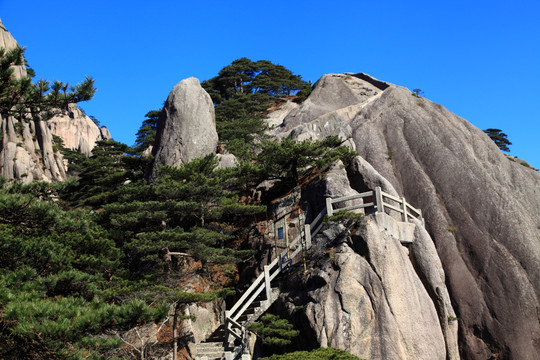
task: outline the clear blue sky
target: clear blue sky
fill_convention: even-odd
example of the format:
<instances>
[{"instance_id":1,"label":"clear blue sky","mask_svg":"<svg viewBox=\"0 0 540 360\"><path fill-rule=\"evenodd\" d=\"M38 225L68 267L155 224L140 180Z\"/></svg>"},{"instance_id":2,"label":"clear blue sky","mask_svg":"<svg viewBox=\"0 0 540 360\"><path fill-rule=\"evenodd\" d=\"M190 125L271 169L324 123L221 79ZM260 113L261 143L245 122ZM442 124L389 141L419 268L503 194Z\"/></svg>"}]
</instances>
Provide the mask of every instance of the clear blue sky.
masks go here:
<instances>
[{"instance_id":1,"label":"clear blue sky","mask_svg":"<svg viewBox=\"0 0 540 360\"><path fill-rule=\"evenodd\" d=\"M540 0L404 1L317 1L282 1L84 0L28 0L0 0L0 17L4 25L27 51L27 58L39 78L56 79L76 84L89 75L95 78L98 91L94 99L80 106L109 128L114 139L131 145L147 111L161 108L170 90L182 79L191 76L204 80L215 76L221 68L237 58L267 59L287 67L307 80L315 81L324 73L365 72L379 79L410 88L422 88L427 98L444 106L482 129L490 127L502 129L513 143L510 153L529 161L535 168L540 168L540 152L537 145L540 134Z\"/></svg>"}]
</instances>

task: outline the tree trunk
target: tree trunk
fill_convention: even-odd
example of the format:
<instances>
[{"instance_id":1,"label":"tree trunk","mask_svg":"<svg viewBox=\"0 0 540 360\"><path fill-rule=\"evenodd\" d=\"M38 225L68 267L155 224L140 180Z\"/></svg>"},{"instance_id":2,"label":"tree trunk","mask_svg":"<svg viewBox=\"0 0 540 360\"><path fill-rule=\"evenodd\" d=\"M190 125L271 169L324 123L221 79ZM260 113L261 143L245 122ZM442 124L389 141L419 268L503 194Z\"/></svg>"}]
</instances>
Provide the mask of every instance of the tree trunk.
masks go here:
<instances>
[{"instance_id":1,"label":"tree trunk","mask_svg":"<svg viewBox=\"0 0 540 360\"><path fill-rule=\"evenodd\" d=\"M177 335L178 319L178 314L179 304L178 302L175 306L174 310L173 323L173 360L177 360L177 341L178 333Z\"/></svg>"},{"instance_id":2,"label":"tree trunk","mask_svg":"<svg viewBox=\"0 0 540 360\"><path fill-rule=\"evenodd\" d=\"M291 163L291 174L293 178L295 185L299 184L298 183L299 178L298 175L298 159L296 158L294 158Z\"/></svg>"}]
</instances>

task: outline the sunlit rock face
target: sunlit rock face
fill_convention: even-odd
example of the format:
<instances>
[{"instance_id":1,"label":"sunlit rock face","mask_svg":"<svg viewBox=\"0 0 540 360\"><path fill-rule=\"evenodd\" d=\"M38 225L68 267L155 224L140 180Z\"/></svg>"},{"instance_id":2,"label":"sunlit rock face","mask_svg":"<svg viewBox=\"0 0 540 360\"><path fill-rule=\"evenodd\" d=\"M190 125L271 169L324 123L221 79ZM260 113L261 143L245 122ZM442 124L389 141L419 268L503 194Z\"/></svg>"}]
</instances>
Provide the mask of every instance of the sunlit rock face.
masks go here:
<instances>
[{"instance_id":1,"label":"sunlit rock face","mask_svg":"<svg viewBox=\"0 0 540 360\"><path fill-rule=\"evenodd\" d=\"M74 104L70 104L67 109L58 109L55 116L47 121L20 121L12 117L0 115L1 132L2 136L0 142L0 175L8 179L28 183L36 180L51 181L61 181L66 180L67 165L58 149L58 144L54 143L53 135L59 136L65 147L79 151L89 157L96 141L110 139L110 134L106 128L100 128ZM17 42L0 22L0 48L11 49L17 46ZM26 76L26 69L22 66L14 66L14 73L17 78Z\"/></svg>"},{"instance_id":2,"label":"sunlit rock face","mask_svg":"<svg viewBox=\"0 0 540 360\"><path fill-rule=\"evenodd\" d=\"M197 158L216 152L218 137L215 124L214 106L210 97L201 86L198 79L191 77L180 82L173 88L166 101L157 126L156 140L153 149L153 154L155 158L152 173L161 165L177 166Z\"/></svg>"},{"instance_id":3,"label":"sunlit rock face","mask_svg":"<svg viewBox=\"0 0 540 360\"><path fill-rule=\"evenodd\" d=\"M290 111L276 132L280 136L290 135L299 140L337 135L353 143L361 158L350 167L348 176L352 188L361 192L381 185L392 186L398 194L423 211L427 232L433 241L444 270L446 283L459 328L459 350L462 357L469 359L503 358L520 359L540 359L540 328L539 324L540 266L540 174L536 171L509 160L481 130L441 106L421 97L416 96L407 89L379 81L364 74L325 75L315 86L312 94L305 103Z\"/></svg>"},{"instance_id":4,"label":"sunlit rock face","mask_svg":"<svg viewBox=\"0 0 540 360\"><path fill-rule=\"evenodd\" d=\"M74 104L70 104L66 110L61 111L47 122L53 134L59 137L63 140L63 145L67 148L78 151L87 156L91 156L91 151L95 146L97 141L104 140L110 140L111 136L106 127L99 127L82 111Z\"/></svg>"},{"instance_id":5,"label":"sunlit rock face","mask_svg":"<svg viewBox=\"0 0 540 360\"><path fill-rule=\"evenodd\" d=\"M458 359L458 326L445 281L445 275L433 241L420 221L403 222L401 218L381 213L374 214L374 208L355 210L366 215L359 223L346 227L339 223L333 223L323 226L321 233L313 238L313 246L308 253L306 266L288 276L284 284L278 307L283 316L293 320L298 328L302 328L312 341L311 346L328 346L340 348L360 357L370 359ZM317 209L317 198L350 196L358 193L350 187L349 175L339 164L325 173L324 177L304 189L302 196L313 209ZM388 182L384 183L377 171L365 164L355 167L362 170L366 179L381 183L387 193L396 195L396 190ZM400 227L407 227L406 239L399 230ZM356 200L350 200L341 205L352 206ZM354 163L362 163L362 159L358 157Z\"/></svg>"},{"instance_id":6,"label":"sunlit rock face","mask_svg":"<svg viewBox=\"0 0 540 360\"><path fill-rule=\"evenodd\" d=\"M18 46L18 43L2 24L0 19L0 48L5 48L3 49L9 50L13 49ZM19 79L27 75L25 66L23 65L13 66L14 71L14 75Z\"/></svg>"}]
</instances>

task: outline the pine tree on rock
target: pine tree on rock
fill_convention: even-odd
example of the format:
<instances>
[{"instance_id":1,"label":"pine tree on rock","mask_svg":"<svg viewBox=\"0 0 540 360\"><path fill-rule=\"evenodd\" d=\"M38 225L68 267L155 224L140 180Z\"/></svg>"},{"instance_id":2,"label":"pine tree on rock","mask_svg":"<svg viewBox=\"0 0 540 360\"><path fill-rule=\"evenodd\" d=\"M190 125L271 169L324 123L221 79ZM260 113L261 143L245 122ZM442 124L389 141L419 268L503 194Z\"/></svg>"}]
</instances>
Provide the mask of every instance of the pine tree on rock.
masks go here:
<instances>
[{"instance_id":1,"label":"pine tree on rock","mask_svg":"<svg viewBox=\"0 0 540 360\"><path fill-rule=\"evenodd\" d=\"M316 168L322 169L337 160L341 160L347 165L357 153L344 146L340 138L334 136L319 140L306 140L298 143L289 137L285 138L278 142L267 140L261 146L261 151L257 158L265 170L267 179L278 179L285 183L297 185L301 177L311 172Z\"/></svg>"},{"instance_id":2,"label":"pine tree on rock","mask_svg":"<svg viewBox=\"0 0 540 360\"><path fill-rule=\"evenodd\" d=\"M55 81L51 85L48 81L40 80L35 83L32 80L34 73L30 68L27 76L19 79L14 74L13 66L27 65L24 56L24 49L17 47L9 50L0 47L0 114L3 116L13 116L21 121L31 119L35 121L47 120L54 115L56 109L61 109L66 108L68 104L73 103L90 100L95 93L94 80L88 77L82 82L73 87L66 83Z\"/></svg>"},{"instance_id":3,"label":"pine tree on rock","mask_svg":"<svg viewBox=\"0 0 540 360\"><path fill-rule=\"evenodd\" d=\"M151 146L154 144L156 136L157 128L157 124L159 117L161 113L161 110L153 110L148 112L145 116L146 118L143 122L137 133L134 148L134 152L137 154L141 154Z\"/></svg>"},{"instance_id":4,"label":"pine tree on rock","mask_svg":"<svg viewBox=\"0 0 540 360\"><path fill-rule=\"evenodd\" d=\"M216 126L220 140L226 142L228 150L235 154L242 152L244 147L251 145L255 139L261 139L268 127L264 120L269 108L282 98L304 88L307 83L302 80L300 76L294 74L283 66L274 64L266 59L254 62L247 58L241 58L224 67L217 76L202 83L203 88L209 93L216 107Z\"/></svg>"},{"instance_id":5,"label":"pine tree on rock","mask_svg":"<svg viewBox=\"0 0 540 360\"><path fill-rule=\"evenodd\" d=\"M502 151L506 152L510 152L510 150L508 146L512 144L507 138L507 134L503 133L502 130L493 128L489 128L485 130L483 130L495 143L499 148Z\"/></svg>"}]
</instances>

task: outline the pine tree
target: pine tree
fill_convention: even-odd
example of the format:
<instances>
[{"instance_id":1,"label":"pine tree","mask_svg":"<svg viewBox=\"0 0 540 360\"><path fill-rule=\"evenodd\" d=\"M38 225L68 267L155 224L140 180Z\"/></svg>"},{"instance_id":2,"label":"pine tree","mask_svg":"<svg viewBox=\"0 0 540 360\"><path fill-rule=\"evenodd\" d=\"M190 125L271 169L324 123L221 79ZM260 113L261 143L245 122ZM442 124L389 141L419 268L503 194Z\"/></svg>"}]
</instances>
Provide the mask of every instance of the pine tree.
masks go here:
<instances>
[{"instance_id":1,"label":"pine tree","mask_svg":"<svg viewBox=\"0 0 540 360\"><path fill-rule=\"evenodd\" d=\"M503 133L502 130L493 128L489 128L485 130L483 130L495 143L499 148L501 150L506 152L510 152L510 150L508 146L512 144L507 138L507 134Z\"/></svg>"},{"instance_id":2,"label":"pine tree","mask_svg":"<svg viewBox=\"0 0 540 360\"><path fill-rule=\"evenodd\" d=\"M67 196L74 204L91 206L97 208L109 202L113 201L112 196L115 189L127 181L133 181L141 178L146 164L145 159L127 155L131 150L127 145L111 140L103 140L97 142L92 152L92 156L84 159L80 165L79 181L77 185L70 189L72 193Z\"/></svg>"},{"instance_id":3,"label":"pine tree","mask_svg":"<svg viewBox=\"0 0 540 360\"><path fill-rule=\"evenodd\" d=\"M301 177L311 172L315 169L322 169L337 160L341 160L347 165L357 153L342 145L343 141L337 137L328 137L322 140L307 140L300 142L296 142L292 138L288 137L278 142L268 140L262 143L260 152L257 159L265 170L267 178L274 179L278 179L287 184L296 185Z\"/></svg>"},{"instance_id":4,"label":"pine tree","mask_svg":"<svg viewBox=\"0 0 540 360\"><path fill-rule=\"evenodd\" d=\"M273 355L269 357L260 358L260 360L361 360L356 356L352 355L343 350L327 347L329 348L320 348L310 351L298 351L284 354L280 355Z\"/></svg>"},{"instance_id":5,"label":"pine tree","mask_svg":"<svg viewBox=\"0 0 540 360\"><path fill-rule=\"evenodd\" d=\"M244 224L252 221L252 215L266 211L264 207L239 204L238 198L234 193L225 190L229 181L230 171L216 170L217 158L212 155L183 164L180 168L163 166L155 186L142 181L124 185L115 190L114 196L118 201L103 206L103 210L97 214L97 221L110 230L116 241L125 249L132 271L138 269L153 273L157 276L163 273L163 269L170 273L167 257L168 253L180 253L201 261L203 265L209 262L234 264L252 252L236 250L232 244L236 237L235 232Z\"/></svg>"},{"instance_id":6,"label":"pine tree","mask_svg":"<svg viewBox=\"0 0 540 360\"><path fill-rule=\"evenodd\" d=\"M293 338L297 337L301 333L286 319L280 318L279 316L268 313L261 317L258 321L252 324L249 329L257 334L263 341L267 348L265 352L275 353L276 352L282 352L286 346L290 345Z\"/></svg>"},{"instance_id":7,"label":"pine tree","mask_svg":"<svg viewBox=\"0 0 540 360\"><path fill-rule=\"evenodd\" d=\"M143 122L137 133L134 147L134 151L136 154L140 154L153 145L155 140L157 128L157 123L162 110L153 110L148 112L145 116L146 118Z\"/></svg>"},{"instance_id":8,"label":"pine tree","mask_svg":"<svg viewBox=\"0 0 540 360\"><path fill-rule=\"evenodd\" d=\"M17 184L0 190L0 344L0 359L32 358L43 359L86 358L91 355L98 356L121 344L120 339L105 335L111 331L124 330L142 323L162 318L168 310L167 304L158 304L151 306L139 299L133 298L113 303L102 297L108 287L115 286L117 279L122 277L122 253L105 231L94 223L88 213L81 211L65 211L55 202L38 198L43 191L43 186Z\"/></svg>"},{"instance_id":9,"label":"pine tree","mask_svg":"<svg viewBox=\"0 0 540 360\"><path fill-rule=\"evenodd\" d=\"M219 72L218 76L203 82L202 85L212 98L216 107L216 126L220 140L226 142L228 150L235 154L243 152L243 148L251 146L255 139L260 139L268 128L264 120L269 108L282 98L306 87L307 83L303 81L299 75L295 75L289 70L281 65L277 65L267 60L262 60L254 62L246 58L242 58L234 61Z\"/></svg>"},{"instance_id":10,"label":"pine tree","mask_svg":"<svg viewBox=\"0 0 540 360\"><path fill-rule=\"evenodd\" d=\"M0 114L3 116L13 116L21 121L31 119L34 121L47 120L54 115L56 110L66 108L68 104L73 103L90 100L95 93L94 82L92 78L88 77L81 83L74 86L58 81L51 83L44 80L40 80L35 83L32 81L33 71L29 71L29 76L18 79L14 74L13 66L27 65L24 56L24 49L17 47L9 50L0 47Z\"/></svg>"}]
</instances>

